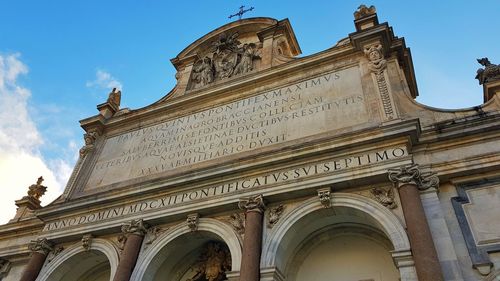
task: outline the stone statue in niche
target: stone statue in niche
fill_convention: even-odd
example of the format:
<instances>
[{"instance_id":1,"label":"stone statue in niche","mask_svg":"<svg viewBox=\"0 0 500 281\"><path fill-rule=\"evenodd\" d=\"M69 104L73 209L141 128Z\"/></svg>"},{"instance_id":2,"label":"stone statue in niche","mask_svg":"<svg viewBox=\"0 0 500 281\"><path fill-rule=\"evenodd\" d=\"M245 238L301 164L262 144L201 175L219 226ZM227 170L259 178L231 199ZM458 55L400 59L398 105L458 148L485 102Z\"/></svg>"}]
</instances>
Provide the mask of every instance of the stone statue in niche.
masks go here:
<instances>
[{"instance_id":1,"label":"stone statue in niche","mask_svg":"<svg viewBox=\"0 0 500 281\"><path fill-rule=\"evenodd\" d=\"M185 280L187 281L219 281L226 280L225 272L231 270L231 258L230 253L227 247L223 244L219 242L210 242L205 245L203 250L199 258L197 263L194 268L195 273L193 277Z\"/></svg>"},{"instance_id":2,"label":"stone statue in niche","mask_svg":"<svg viewBox=\"0 0 500 281\"><path fill-rule=\"evenodd\" d=\"M484 83L496 80L500 80L500 65L496 65L491 63L488 58L480 58L482 59L477 59L478 63L485 67L484 68L484 69L481 68L477 70L477 74L475 78L478 79L480 85L484 84Z\"/></svg>"},{"instance_id":3,"label":"stone statue in niche","mask_svg":"<svg viewBox=\"0 0 500 281\"><path fill-rule=\"evenodd\" d=\"M253 43L246 43L242 45L237 38L239 34L235 33L229 36L223 33L219 37L217 41L213 42L210 52L202 58L195 62L190 79L190 89L200 88L219 80L223 80L235 76L244 74L250 72L254 69L254 64L255 60L260 58L257 44Z\"/></svg>"}]
</instances>

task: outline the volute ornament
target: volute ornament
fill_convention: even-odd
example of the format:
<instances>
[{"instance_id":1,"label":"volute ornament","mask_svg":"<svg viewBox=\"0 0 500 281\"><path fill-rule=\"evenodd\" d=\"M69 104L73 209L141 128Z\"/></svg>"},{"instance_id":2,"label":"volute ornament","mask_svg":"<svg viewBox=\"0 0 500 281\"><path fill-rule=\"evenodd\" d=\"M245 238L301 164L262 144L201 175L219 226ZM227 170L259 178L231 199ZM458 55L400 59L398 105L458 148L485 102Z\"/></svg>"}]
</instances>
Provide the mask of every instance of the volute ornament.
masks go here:
<instances>
[{"instance_id":1,"label":"volute ornament","mask_svg":"<svg viewBox=\"0 0 500 281\"><path fill-rule=\"evenodd\" d=\"M428 172L426 173L422 173L419 168L418 164L409 164L399 168L389 169L388 176L390 181L397 185L406 184L412 184L416 185L419 190L425 190L432 187L435 188L439 188L439 179L435 173Z\"/></svg>"},{"instance_id":2,"label":"volute ornament","mask_svg":"<svg viewBox=\"0 0 500 281\"><path fill-rule=\"evenodd\" d=\"M48 255L53 249L53 243L48 240L45 238L38 238L37 240L33 240L29 243L28 248L31 252L35 252L40 253L44 255Z\"/></svg>"},{"instance_id":3,"label":"volute ornament","mask_svg":"<svg viewBox=\"0 0 500 281\"><path fill-rule=\"evenodd\" d=\"M238 203L239 208L247 212L257 211L258 212L263 213L265 206L264 200L262 194L258 195L240 199L239 204Z\"/></svg>"},{"instance_id":4,"label":"volute ornament","mask_svg":"<svg viewBox=\"0 0 500 281\"><path fill-rule=\"evenodd\" d=\"M477 70L477 74L475 78L478 80L480 85L491 81L500 80L500 65L496 65L491 63L488 58L484 57L486 58L477 59L478 63L485 67L483 68L485 69L481 68Z\"/></svg>"},{"instance_id":5,"label":"volute ornament","mask_svg":"<svg viewBox=\"0 0 500 281\"><path fill-rule=\"evenodd\" d=\"M143 236L146 234L148 226L143 220L144 219L135 219L137 220L132 220L123 224L121 228L122 233L126 235L130 234L134 234L138 235Z\"/></svg>"}]
</instances>

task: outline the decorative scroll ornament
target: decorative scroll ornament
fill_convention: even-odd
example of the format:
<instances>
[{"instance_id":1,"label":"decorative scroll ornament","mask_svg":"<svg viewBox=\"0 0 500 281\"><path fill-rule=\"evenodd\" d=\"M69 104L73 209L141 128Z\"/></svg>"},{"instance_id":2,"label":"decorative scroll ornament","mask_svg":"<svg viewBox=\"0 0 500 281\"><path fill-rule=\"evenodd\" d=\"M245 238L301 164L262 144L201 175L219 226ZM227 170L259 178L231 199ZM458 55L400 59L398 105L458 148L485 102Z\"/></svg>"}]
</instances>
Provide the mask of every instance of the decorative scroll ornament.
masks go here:
<instances>
[{"instance_id":1,"label":"decorative scroll ornament","mask_svg":"<svg viewBox=\"0 0 500 281\"><path fill-rule=\"evenodd\" d=\"M373 5L369 7L363 4L358 7L358 8L354 13L355 20L356 19L358 19L366 17L371 15L376 14L376 9Z\"/></svg>"},{"instance_id":2,"label":"decorative scroll ornament","mask_svg":"<svg viewBox=\"0 0 500 281\"><path fill-rule=\"evenodd\" d=\"M410 164L402 167L393 169L389 169L388 174L389 180L396 184L415 184L419 190L425 190L432 187L437 189L439 186L439 179L435 173L428 172L426 173L421 173L418 164Z\"/></svg>"},{"instance_id":3,"label":"decorative scroll ornament","mask_svg":"<svg viewBox=\"0 0 500 281\"><path fill-rule=\"evenodd\" d=\"M198 230L199 214L197 213L192 213L194 214L189 214L187 217L186 222L192 233Z\"/></svg>"},{"instance_id":4,"label":"decorative scroll ornament","mask_svg":"<svg viewBox=\"0 0 500 281\"><path fill-rule=\"evenodd\" d=\"M95 142L99 135L100 134L96 131L91 131L89 132L84 134L84 138L85 144L80 150L79 152L81 157L85 156L88 153L93 150L95 146L94 147Z\"/></svg>"},{"instance_id":5,"label":"decorative scroll ornament","mask_svg":"<svg viewBox=\"0 0 500 281\"><path fill-rule=\"evenodd\" d=\"M500 80L500 65L496 65L491 63L488 58L480 58L482 59L477 59L478 63L485 67L483 68L485 69L481 68L477 70L477 74L475 78L478 79L480 85L484 84L485 83L497 80Z\"/></svg>"},{"instance_id":6,"label":"decorative scroll ornament","mask_svg":"<svg viewBox=\"0 0 500 281\"><path fill-rule=\"evenodd\" d=\"M263 213L265 206L264 200L262 194L261 194L254 196L240 199L239 204L238 203L239 208L247 212L251 212L254 211L258 212Z\"/></svg>"},{"instance_id":7,"label":"decorative scroll ornament","mask_svg":"<svg viewBox=\"0 0 500 281\"><path fill-rule=\"evenodd\" d=\"M204 248L201 254L198 259L197 264L193 267L193 271L195 271L194 276L185 280L186 281L212 281L227 280L224 272L231 271L231 256L229 251L227 247L221 243L217 242L209 242Z\"/></svg>"},{"instance_id":8,"label":"decorative scroll ornament","mask_svg":"<svg viewBox=\"0 0 500 281\"><path fill-rule=\"evenodd\" d=\"M85 250L86 251L90 251L92 241L93 237L91 234L84 234L81 241L82 242L82 246Z\"/></svg>"},{"instance_id":9,"label":"decorative scroll ornament","mask_svg":"<svg viewBox=\"0 0 500 281\"><path fill-rule=\"evenodd\" d=\"M0 279L6 277L9 272L11 268L11 262L7 260L1 259L0 260Z\"/></svg>"},{"instance_id":10,"label":"decorative scroll ornament","mask_svg":"<svg viewBox=\"0 0 500 281\"><path fill-rule=\"evenodd\" d=\"M244 234L245 230L245 218L244 214L238 213L234 213L230 215L228 221L231 225L240 235Z\"/></svg>"},{"instance_id":11,"label":"decorative scroll ornament","mask_svg":"<svg viewBox=\"0 0 500 281\"><path fill-rule=\"evenodd\" d=\"M190 81L191 89L200 88L219 80L223 80L231 77L244 74L250 72L254 69L255 60L260 58L258 51L258 46L254 43L243 44L236 38L240 35L237 32L229 36L222 32L217 41L212 43L212 48L211 52L194 63Z\"/></svg>"},{"instance_id":12,"label":"decorative scroll ornament","mask_svg":"<svg viewBox=\"0 0 500 281\"><path fill-rule=\"evenodd\" d=\"M388 208L393 209L397 208L397 204L394 199L394 191L392 187L386 189L375 187L377 188L372 188L370 191L374 199L378 202L384 206Z\"/></svg>"},{"instance_id":13,"label":"decorative scroll ornament","mask_svg":"<svg viewBox=\"0 0 500 281\"><path fill-rule=\"evenodd\" d=\"M38 238L37 240L33 240L29 243L28 248L31 252L35 252L40 253L44 255L46 255L53 250L53 246L52 242L51 242L45 238Z\"/></svg>"},{"instance_id":14,"label":"decorative scroll ornament","mask_svg":"<svg viewBox=\"0 0 500 281\"><path fill-rule=\"evenodd\" d=\"M37 180L36 184L34 184L28 187L28 193L27 191L28 196L34 199L39 200L45 193L47 189L47 187L42 185L42 183L44 180L42 176L40 176Z\"/></svg>"},{"instance_id":15,"label":"decorative scroll ornament","mask_svg":"<svg viewBox=\"0 0 500 281\"><path fill-rule=\"evenodd\" d=\"M279 206L271 208L269 212L268 220L267 225L270 228L272 228L279 220L284 211L285 207L284 205L280 204Z\"/></svg>"},{"instance_id":16,"label":"decorative scroll ornament","mask_svg":"<svg viewBox=\"0 0 500 281\"><path fill-rule=\"evenodd\" d=\"M331 206L331 189L329 188L324 188L326 189L321 189L317 191L318 193L318 197L321 204L326 208L330 208Z\"/></svg>"},{"instance_id":17,"label":"decorative scroll ornament","mask_svg":"<svg viewBox=\"0 0 500 281\"><path fill-rule=\"evenodd\" d=\"M136 219L123 224L121 228L122 233L126 235L130 234L134 234L138 235L143 236L146 234L148 226L143 220L144 219Z\"/></svg>"}]
</instances>

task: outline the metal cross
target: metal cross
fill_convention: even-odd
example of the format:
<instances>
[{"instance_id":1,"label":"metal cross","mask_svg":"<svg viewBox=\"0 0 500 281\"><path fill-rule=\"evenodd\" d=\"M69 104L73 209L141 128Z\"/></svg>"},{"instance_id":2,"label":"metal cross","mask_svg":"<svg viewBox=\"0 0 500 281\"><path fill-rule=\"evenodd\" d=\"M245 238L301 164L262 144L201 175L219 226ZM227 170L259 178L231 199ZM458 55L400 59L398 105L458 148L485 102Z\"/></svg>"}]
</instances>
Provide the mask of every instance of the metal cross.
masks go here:
<instances>
[{"instance_id":1,"label":"metal cross","mask_svg":"<svg viewBox=\"0 0 500 281\"><path fill-rule=\"evenodd\" d=\"M231 15L227 18L231 19L233 17L238 16L239 18L240 21L244 13L251 11L255 8L253 7L248 8L250 9L244 9L245 6L242 6L238 9L240 9L238 13Z\"/></svg>"}]
</instances>

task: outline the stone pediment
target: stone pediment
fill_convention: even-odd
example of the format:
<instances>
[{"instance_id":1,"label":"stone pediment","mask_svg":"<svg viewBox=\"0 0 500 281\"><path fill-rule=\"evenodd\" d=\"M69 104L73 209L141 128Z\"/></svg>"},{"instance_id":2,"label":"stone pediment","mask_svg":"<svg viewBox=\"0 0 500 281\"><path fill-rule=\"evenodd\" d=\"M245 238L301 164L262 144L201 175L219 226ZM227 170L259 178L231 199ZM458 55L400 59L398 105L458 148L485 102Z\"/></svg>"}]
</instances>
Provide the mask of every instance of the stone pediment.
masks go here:
<instances>
[{"instance_id":1,"label":"stone pediment","mask_svg":"<svg viewBox=\"0 0 500 281\"><path fill-rule=\"evenodd\" d=\"M226 81L231 78L240 77L250 73L259 71L289 61L301 53L300 48L287 18L280 21L270 18L249 18L227 24L209 33L197 40L182 51L177 56L171 60L177 71L176 77L178 81L176 89L168 98L185 94L187 92L203 88Z\"/></svg>"}]
</instances>

